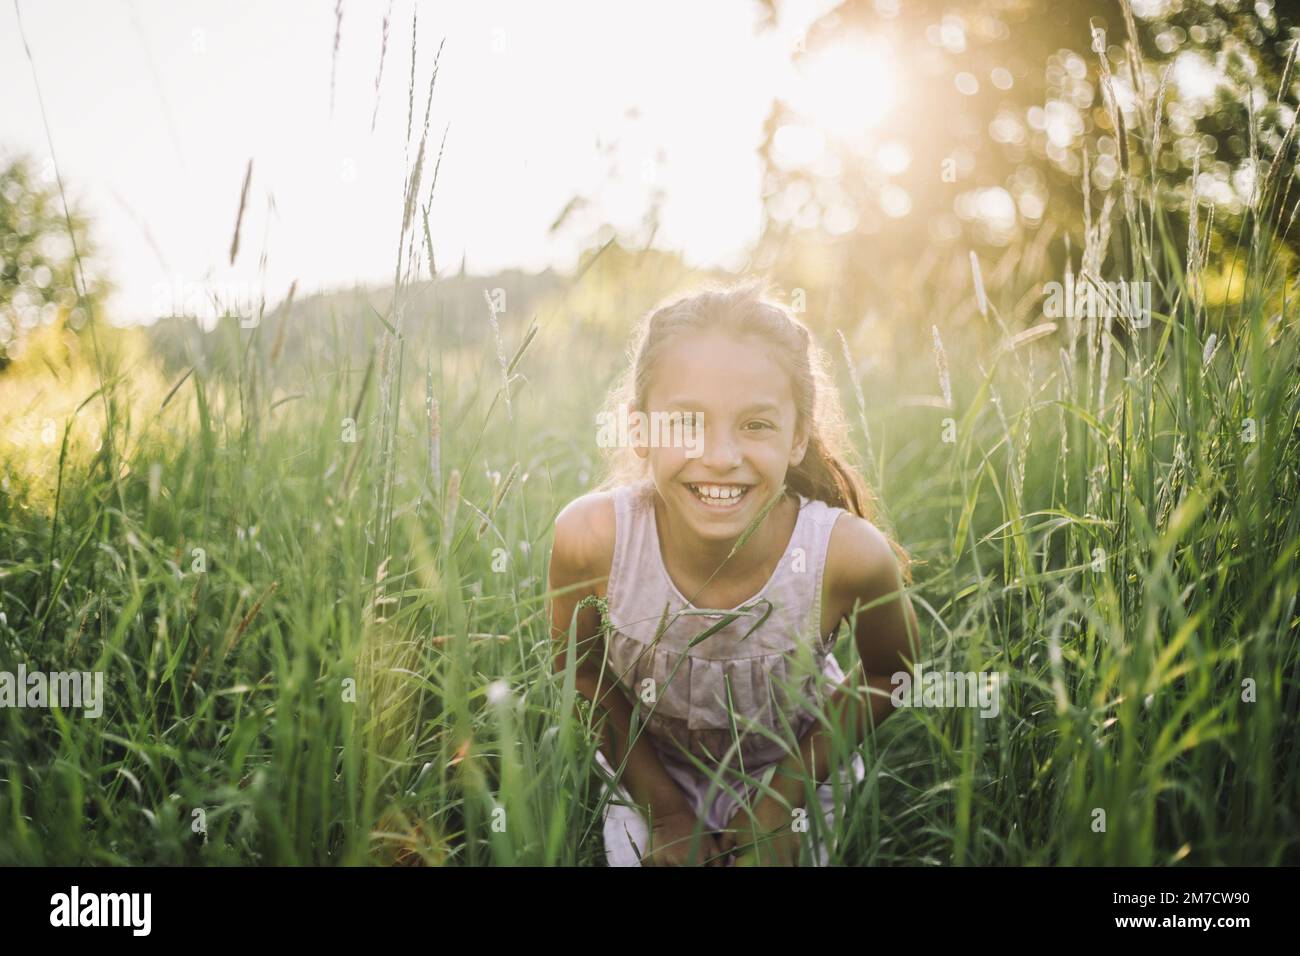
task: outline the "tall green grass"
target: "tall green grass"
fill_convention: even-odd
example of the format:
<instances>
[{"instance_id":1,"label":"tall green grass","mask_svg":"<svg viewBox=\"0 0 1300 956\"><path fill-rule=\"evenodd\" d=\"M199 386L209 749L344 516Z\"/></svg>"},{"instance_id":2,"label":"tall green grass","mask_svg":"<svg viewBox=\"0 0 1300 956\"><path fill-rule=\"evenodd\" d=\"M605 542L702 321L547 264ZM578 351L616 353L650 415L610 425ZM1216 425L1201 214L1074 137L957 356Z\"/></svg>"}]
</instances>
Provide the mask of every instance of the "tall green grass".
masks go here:
<instances>
[{"instance_id":1,"label":"tall green grass","mask_svg":"<svg viewBox=\"0 0 1300 956\"><path fill-rule=\"evenodd\" d=\"M274 362L262 330L220 325L238 361L163 380L121 332L90 360L9 370L0 424L0 669L104 670L108 701L99 721L77 711L0 709L0 863L602 864L600 779L593 773L594 737L570 669L556 674L545 609L549 531L556 512L597 480L593 416L621 358L626 322L683 279L657 256L632 271L599 256L538 313L535 339L517 311L482 310L494 333L487 348L463 348L435 313L435 353L407 351L403 302L422 261L418 174L408 181L391 309L365 318L367 350L357 354L342 328L287 328L311 342L298 365ZM1154 283L1156 312L1149 328L1086 318L1040 327L1048 233L990 265L978 297L964 256L921 277L922 302L898 307L896 346L866 379L844 366L841 387L859 397L858 441L893 528L919 560L912 594L925 630L926 670L1007 672L999 716L985 720L972 708L898 710L863 745L868 782L840 796L834 863L861 865L1299 863L1297 714L1298 354L1289 260L1274 237L1287 224L1290 170L1271 169L1235 243L1201 225L1185 242L1178 195L1149 177L1157 122L1148 103L1124 177L1102 204L1092 194L1073 273ZM951 404L937 396L931 325L950 381ZM1233 297L1207 297L1208 274L1235 274ZM49 410L59 410L55 443L32 437ZM849 357L876 344L846 328ZM854 652L847 638L836 651L847 668Z\"/></svg>"}]
</instances>

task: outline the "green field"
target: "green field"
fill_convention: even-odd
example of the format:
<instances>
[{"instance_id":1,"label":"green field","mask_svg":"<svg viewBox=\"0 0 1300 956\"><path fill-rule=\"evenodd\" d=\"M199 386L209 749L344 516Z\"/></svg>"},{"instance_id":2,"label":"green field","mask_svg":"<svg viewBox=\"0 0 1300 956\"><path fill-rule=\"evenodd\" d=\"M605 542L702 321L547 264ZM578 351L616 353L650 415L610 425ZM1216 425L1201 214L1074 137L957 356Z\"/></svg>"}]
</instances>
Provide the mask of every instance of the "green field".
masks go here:
<instances>
[{"instance_id":1,"label":"green field","mask_svg":"<svg viewBox=\"0 0 1300 956\"><path fill-rule=\"evenodd\" d=\"M144 329L42 330L0 380L0 670L104 672L105 711L0 708L0 864L604 865L593 735L568 673L555 671L545 614L548 549L554 515L602 477L594 418L621 366L631 324L659 299L700 279L667 255L632 253L615 244L591 253L579 274L495 316L483 296L497 280L457 279L475 309L454 313L412 279L349 313L286 305L253 329L228 321L170 357ZM1147 177L1124 173L1072 258L1072 274L1152 283L1152 322L1045 316L1051 235L982 259L976 276L965 253L921 263L896 301L878 303L876 323L832 323L825 305L839 272L792 269L778 279L807 293L808 321L832 359L865 476L881 498L888 527L916 557L914 596L931 670L1006 672L999 716L984 720L974 708L899 710L863 746L869 780L841 807L838 865L1300 864L1300 665L1296 606L1300 536L1300 348L1293 255L1275 240L1290 179L1275 167L1234 241L1201 223L1190 244Z\"/></svg>"}]
</instances>

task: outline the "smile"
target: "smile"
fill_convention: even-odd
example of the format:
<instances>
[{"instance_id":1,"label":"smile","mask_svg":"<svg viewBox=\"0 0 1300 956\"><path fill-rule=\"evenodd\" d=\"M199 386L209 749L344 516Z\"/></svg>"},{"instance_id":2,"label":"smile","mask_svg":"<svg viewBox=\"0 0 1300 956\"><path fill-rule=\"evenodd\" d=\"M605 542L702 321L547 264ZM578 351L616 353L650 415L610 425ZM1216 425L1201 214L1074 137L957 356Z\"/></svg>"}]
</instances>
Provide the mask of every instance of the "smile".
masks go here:
<instances>
[{"instance_id":1,"label":"smile","mask_svg":"<svg viewBox=\"0 0 1300 956\"><path fill-rule=\"evenodd\" d=\"M708 508L716 510L729 510L737 508L752 486L746 485L701 483L685 485L694 494L696 498Z\"/></svg>"}]
</instances>

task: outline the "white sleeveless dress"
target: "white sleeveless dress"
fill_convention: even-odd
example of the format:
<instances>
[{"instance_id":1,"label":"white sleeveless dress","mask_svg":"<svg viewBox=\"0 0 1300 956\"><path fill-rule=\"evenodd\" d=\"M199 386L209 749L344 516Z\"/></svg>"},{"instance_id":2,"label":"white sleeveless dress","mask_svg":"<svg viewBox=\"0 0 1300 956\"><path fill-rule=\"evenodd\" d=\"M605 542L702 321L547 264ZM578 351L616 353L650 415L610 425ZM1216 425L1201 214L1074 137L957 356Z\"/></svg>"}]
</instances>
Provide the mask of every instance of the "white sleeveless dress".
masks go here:
<instances>
[{"instance_id":1,"label":"white sleeveless dress","mask_svg":"<svg viewBox=\"0 0 1300 956\"><path fill-rule=\"evenodd\" d=\"M732 791L742 791L751 803L755 787L737 779L740 773L768 782L777 764L793 749L816 720L806 706L822 704L845 675L831 652L840 628L824 639L820 632L823 569L832 528L843 509L801 496L796 525L774 574L756 595L732 609L697 608L674 586L663 561L654 507L657 492L651 480L623 486L615 491L616 541L606 592L609 613L605 664L638 715L639 732L650 738L663 764L710 831L724 828L739 805ZM606 809L604 828L607 859L611 866L638 865L647 843L647 823L621 783ZM866 776L861 754L855 754L850 768L841 772L841 801L846 800L849 787ZM830 826L835 793L829 781L817 789L826 823ZM693 765L692 758L721 775L726 787L716 787ZM818 840L817 861L825 866L829 850ZM615 771L599 750L596 759L611 778Z\"/></svg>"}]
</instances>

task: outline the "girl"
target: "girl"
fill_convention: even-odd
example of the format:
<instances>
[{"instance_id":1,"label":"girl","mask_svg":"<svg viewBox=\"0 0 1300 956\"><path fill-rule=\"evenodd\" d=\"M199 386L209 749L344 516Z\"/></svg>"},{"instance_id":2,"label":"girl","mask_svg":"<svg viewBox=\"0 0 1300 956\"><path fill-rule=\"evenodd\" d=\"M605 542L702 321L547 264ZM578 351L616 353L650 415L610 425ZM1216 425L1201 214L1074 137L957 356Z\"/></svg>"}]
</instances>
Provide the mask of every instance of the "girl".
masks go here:
<instances>
[{"instance_id":1,"label":"girl","mask_svg":"<svg viewBox=\"0 0 1300 956\"><path fill-rule=\"evenodd\" d=\"M598 490L573 500L557 517L550 569L551 623L559 647L556 668L562 672L573 627L576 687L603 720L596 759L614 782L618 799L605 804L604 837L609 865L797 865L803 859L828 862L818 821L834 832L830 745L837 736L852 748L891 711L891 677L917 659L915 615L905 595L908 556L871 523L868 489L846 460L843 418L820 351L804 325L757 280L682 296L651 311L638 329L632 364L615 394L616 409L637 423L673 421L673 429L650 435L636 428L632 447L615 448L610 478ZM849 680L831 653L843 619L850 622L860 661ZM862 756L853 753L853 781L865 778ZM852 782L845 767L839 775L842 802ZM807 820L814 794L820 820Z\"/></svg>"}]
</instances>

